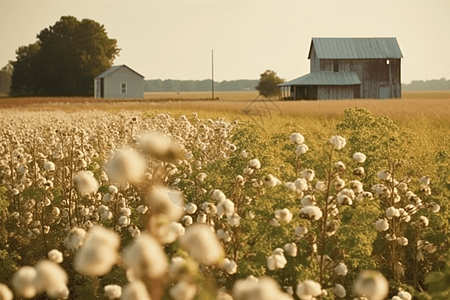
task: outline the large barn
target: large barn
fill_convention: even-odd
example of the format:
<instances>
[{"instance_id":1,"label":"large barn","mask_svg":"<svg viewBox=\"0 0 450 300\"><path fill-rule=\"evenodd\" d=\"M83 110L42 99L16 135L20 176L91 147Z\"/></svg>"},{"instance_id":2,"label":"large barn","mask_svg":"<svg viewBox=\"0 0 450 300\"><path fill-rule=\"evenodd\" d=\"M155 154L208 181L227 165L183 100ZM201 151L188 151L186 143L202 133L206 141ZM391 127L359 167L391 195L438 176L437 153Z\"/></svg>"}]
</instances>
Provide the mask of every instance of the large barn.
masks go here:
<instances>
[{"instance_id":1,"label":"large barn","mask_svg":"<svg viewBox=\"0 0 450 300\"><path fill-rule=\"evenodd\" d=\"M110 68L94 78L94 98L143 98L144 92L144 77L132 69L125 65L118 65Z\"/></svg>"},{"instance_id":2,"label":"large barn","mask_svg":"<svg viewBox=\"0 0 450 300\"><path fill-rule=\"evenodd\" d=\"M316 100L339 99L370 98L380 99L393 98L401 98L401 58L403 57L396 38L312 38L308 59L310 59L310 73L288 82L278 85L281 90L281 98L287 100Z\"/></svg>"}]
</instances>

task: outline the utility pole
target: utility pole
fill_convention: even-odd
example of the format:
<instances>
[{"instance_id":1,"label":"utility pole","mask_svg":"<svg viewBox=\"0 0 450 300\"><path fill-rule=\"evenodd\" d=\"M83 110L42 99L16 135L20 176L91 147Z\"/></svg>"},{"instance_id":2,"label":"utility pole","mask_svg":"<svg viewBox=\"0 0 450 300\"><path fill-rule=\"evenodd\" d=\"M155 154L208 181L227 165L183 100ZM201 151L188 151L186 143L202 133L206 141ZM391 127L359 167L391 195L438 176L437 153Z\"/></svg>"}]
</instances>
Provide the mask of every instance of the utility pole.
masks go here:
<instances>
[{"instance_id":1,"label":"utility pole","mask_svg":"<svg viewBox=\"0 0 450 300\"><path fill-rule=\"evenodd\" d=\"M214 100L214 64L213 49L211 53L212 53L212 100Z\"/></svg>"}]
</instances>

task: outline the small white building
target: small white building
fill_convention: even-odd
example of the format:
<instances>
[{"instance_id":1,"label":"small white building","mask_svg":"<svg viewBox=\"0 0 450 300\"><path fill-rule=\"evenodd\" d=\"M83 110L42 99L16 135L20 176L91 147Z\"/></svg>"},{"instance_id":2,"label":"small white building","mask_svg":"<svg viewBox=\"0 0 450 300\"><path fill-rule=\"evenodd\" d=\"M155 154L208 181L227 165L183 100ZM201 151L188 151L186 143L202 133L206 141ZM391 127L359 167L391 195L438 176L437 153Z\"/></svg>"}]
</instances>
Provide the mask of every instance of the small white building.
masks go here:
<instances>
[{"instance_id":1,"label":"small white building","mask_svg":"<svg viewBox=\"0 0 450 300\"><path fill-rule=\"evenodd\" d=\"M143 98L144 92L144 77L132 69L125 65L121 65L117 66L114 66L94 78L94 98Z\"/></svg>"}]
</instances>

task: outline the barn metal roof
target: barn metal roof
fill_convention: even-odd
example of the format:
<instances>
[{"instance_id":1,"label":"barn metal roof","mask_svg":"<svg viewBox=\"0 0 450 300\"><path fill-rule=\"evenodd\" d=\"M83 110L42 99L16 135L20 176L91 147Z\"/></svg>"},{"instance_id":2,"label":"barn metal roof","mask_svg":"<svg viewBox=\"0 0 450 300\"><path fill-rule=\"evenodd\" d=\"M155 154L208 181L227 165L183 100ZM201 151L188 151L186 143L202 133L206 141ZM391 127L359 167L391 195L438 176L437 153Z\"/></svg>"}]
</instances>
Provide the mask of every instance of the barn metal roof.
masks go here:
<instances>
[{"instance_id":1,"label":"barn metal roof","mask_svg":"<svg viewBox=\"0 0 450 300\"><path fill-rule=\"evenodd\" d=\"M95 79L102 78L104 78L108 76L116 71L121 68L124 67L128 68L130 70L143 78L145 77L143 76L132 69L125 65L119 65L117 66L113 66L99 75L95 77Z\"/></svg>"},{"instance_id":2,"label":"barn metal roof","mask_svg":"<svg viewBox=\"0 0 450 300\"><path fill-rule=\"evenodd\" d=\"M311 44L308 56L308 59L310 59L312 47L314 44L314 48L319 59L395 59L404 58L397 42L396 38L312 38Z\"/></svg>"},{"instance_id":3,"label":"barn metal roof","mask_svg":"<svg viewBox=\"0 0 450 300\"><path fill-rule=\"evenodd\" d=\"M285 83L279 84L278 86L308 85L335 85L339 86L346 85L360 85L361 82L358 76L355 72L340 72L324 71L319 72L313 72L293 80Z\"/></svg>"}]
</instances>

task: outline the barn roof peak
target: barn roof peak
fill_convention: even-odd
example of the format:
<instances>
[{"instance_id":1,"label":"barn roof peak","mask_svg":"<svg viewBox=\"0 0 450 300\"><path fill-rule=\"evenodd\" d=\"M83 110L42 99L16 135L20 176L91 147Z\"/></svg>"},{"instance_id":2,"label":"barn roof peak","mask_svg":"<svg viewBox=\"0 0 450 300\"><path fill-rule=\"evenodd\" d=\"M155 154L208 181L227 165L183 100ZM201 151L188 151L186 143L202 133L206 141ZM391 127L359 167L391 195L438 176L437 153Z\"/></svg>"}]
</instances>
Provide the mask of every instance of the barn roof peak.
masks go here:
<instances>
[{"instance_id":1,"label":"barn roof peak","mask_svg":"<svg viewBox=\"0 0 450 300\"><path fill-rule=\"evenodd\" d=\"M396 38L321 38L313 37L311 41L310 51L309 49L308 59L310 59L313 47L319 59L399 59L403 57Z\"/></svg>"},{"instance_id":2,"label":"barn roof peak","mask_svg":"<svg viewBox=\"0 0 450 300\"><path fill-rule=\"evenodd\" d=\"M104 78L110 75L119 69L124 67L130 70L143 78L145 77L134 70L124 64L122 65L113 66L97 76L94 78Z\"/></svg>"}]
</instances>

